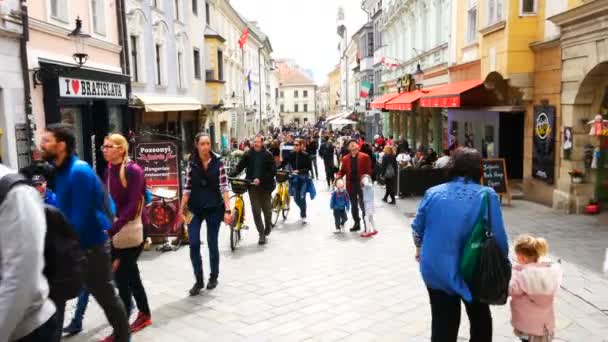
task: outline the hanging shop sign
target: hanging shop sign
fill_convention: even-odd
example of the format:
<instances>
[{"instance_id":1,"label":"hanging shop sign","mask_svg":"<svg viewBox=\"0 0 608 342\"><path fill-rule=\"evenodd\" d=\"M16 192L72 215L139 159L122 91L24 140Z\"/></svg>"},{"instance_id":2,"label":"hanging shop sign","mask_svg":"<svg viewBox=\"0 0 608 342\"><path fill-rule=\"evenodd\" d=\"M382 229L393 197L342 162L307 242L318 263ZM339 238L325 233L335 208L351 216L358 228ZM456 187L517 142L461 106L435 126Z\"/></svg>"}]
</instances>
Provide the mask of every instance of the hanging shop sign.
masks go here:
<instances>
[{"instance_id":1,"label":"hanging shop sign","mask_svg":"<svg viewBox=\"0 0 608 342\"><path fill-rule=\"evenodd\" d=\"M397 79L397 85L399 89L398 90L399 93L413 91L415 88L415 81L412 75L411 74L407 74Z\"/></svg>"},{"instance_id":2,"label":"hanging shop sign","mask_svg":"<svg viewBox=\"0 0 608 342\"><path fill-rule=\"evenodd\" d=\"M60 97L65 98L86 98L109 99L127 99L126 84L103 81L79 79L74 78L58 77Z\"/></svg>"},{"instance_id":3,"label":"hanging shop sign","mask_svg":"<svg viewBox=\"0 0 608 342\"><path fill-rule=\"evenodd\" d=\"M159 141L157 142L140 142L135 144L134 151L134 158L136 163L143 169L146 183L152 194L152 201L145 207L143 215L144 228L149 236L177 236L179 232L179 227L177 223L179 208L179 183L178 147L175 142L167 141Z\"/></svg>"},{"instance_id":4,"label":"hanging shop sign","mask_svg":"<svg viewBox=\"0 0 608 342\"><path fill-rule=\"evenodd\" d=\"M554 184L555 150L555 106L534 106L534 124L533 147L532 175L533 177L544 181L549 184Z\"/></svg>"}]
</instances>

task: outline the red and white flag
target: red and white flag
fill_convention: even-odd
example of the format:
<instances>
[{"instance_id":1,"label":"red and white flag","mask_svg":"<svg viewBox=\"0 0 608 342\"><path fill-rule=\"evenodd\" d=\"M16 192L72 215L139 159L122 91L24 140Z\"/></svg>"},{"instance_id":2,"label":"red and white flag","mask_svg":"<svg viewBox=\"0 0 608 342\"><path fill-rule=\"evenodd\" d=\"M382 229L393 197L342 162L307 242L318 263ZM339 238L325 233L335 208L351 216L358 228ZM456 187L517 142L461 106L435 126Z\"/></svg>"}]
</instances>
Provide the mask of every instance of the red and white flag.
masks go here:
<instances>
[{"instance_id":1,"label":"red and white flag","mask_svg":"<svg viewBox=\"0 0 608 342\"><path fill-rule=\"evenodd\" d=\"M249 29L247 28L246 27L241 35L240 39L238 40L239 46L242 50L243 49L247 41L249 34Z\"/></svg>"}]
</instances>

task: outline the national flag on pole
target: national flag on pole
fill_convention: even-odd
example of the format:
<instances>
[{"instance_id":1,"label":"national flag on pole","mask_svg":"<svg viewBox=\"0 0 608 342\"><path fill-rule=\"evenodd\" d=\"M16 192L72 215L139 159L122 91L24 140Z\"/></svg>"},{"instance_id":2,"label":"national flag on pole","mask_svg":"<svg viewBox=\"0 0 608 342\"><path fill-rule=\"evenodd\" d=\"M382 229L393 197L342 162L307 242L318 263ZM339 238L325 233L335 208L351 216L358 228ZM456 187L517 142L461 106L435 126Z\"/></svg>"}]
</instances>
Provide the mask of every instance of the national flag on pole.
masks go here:
<instances>
[{"instance_id":1,"label":"national flag on pole","mask_svg":"<svg viewBox=\"0 0 608 342\"><path fill-rule=\"evenodd\" d=\"M247 28L245 28L241 35L240 39L238 40L239 46L242 50L243 49L247 41L249 34L249 29Z\"/></svg>"},{"instance_id":2,"label":"national flag on pole","mask_svg":"<svg viewBox=\"0 0 608 342\"><path fill-rule=\"evenodd\" d=\"M370 83L366 81L362 81L361 85L360 96L360 97L364 98L368 98L371 88L371 83Z\"/></svg>"},{"instance_id":3,"label":"national flag on pole","mask_svg":"<svg viewBox=\"0 0 608 342\"><path fill-rule=\"evenodd\" d=\"M249 92L251 92L252 88L251 72L250 70L247 76L247 83Z\"/></svg>"}]
</instances>

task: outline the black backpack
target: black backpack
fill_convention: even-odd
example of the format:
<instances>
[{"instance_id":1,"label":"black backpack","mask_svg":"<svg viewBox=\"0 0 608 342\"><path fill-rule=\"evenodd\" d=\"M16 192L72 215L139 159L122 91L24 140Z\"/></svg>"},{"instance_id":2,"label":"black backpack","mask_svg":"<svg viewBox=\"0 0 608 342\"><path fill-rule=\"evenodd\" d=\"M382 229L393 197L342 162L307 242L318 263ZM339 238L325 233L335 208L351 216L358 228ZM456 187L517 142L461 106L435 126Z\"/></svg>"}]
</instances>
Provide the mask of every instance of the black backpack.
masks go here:
<instances>
[{"instance_id":1,"label":"black backpack","mask_svg":"<svg viewBox=\"0 0 608 342\"><path fill-rule=\"evenodd\" d=\"M86 257L80 245L80 242L77 234L67 219L58 209L51 206L45 206L45 213L47 228L47 232L45 238L45 248L44 252L45 266L43 272L49 282L50 294L50 298L56 301L65 301L77 297L84 285L84 281L86 262ZM16 174L8 174L0 179L0 205L3 201L12 187L21 184L30 184L23 176Z\"/></svg>"}]
</instances>

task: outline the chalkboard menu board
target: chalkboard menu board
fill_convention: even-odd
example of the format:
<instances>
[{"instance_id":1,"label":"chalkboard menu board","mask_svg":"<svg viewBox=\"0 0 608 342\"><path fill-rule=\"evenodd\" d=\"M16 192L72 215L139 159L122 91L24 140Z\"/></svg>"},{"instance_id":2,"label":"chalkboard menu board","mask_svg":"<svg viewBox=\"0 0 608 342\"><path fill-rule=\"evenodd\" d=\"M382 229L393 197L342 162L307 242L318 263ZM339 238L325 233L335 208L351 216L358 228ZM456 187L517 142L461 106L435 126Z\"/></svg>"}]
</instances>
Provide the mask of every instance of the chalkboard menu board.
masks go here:
<instances>
[{"instance_id":1,"label":"chalkboard menu board","mask_svg":"<svg viewBox=\"0 0 608 342\"><path fill-rule=\"evenodd\" d=\"M505 159L482 159L482 169L483 173L482 178L482 184L489 187L493 188L496 192L500 194L504 194L508 193L508 181L507 177Z\"/></svg>"}]
</instances>

